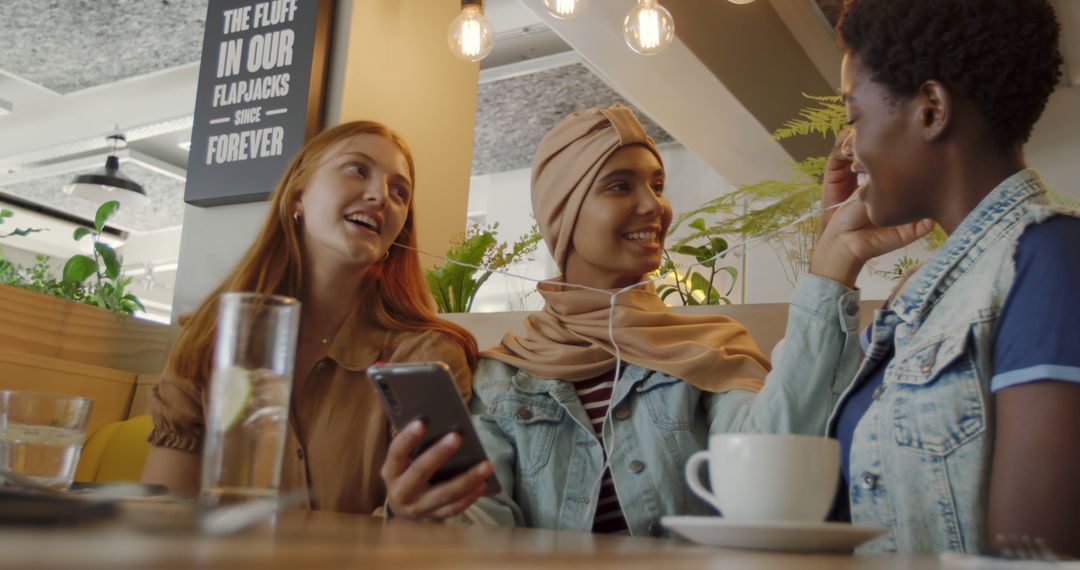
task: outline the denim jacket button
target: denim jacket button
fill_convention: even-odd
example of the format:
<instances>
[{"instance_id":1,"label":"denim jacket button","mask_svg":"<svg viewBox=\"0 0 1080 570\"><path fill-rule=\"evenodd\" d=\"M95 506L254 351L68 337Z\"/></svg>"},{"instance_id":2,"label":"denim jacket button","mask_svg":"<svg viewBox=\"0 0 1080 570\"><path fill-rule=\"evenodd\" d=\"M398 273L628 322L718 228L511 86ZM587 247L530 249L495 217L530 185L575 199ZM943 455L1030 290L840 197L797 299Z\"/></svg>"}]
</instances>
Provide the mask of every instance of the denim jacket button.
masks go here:
<instances>
[{"instance_id":1,"label":"denim jacket button","mask_svg":"<svg viewBox=\"0 0 1080 570\"><path fill-rule=\"evenodd\" d=\"M858 315L859 311L859 306L857 302L853 301L848 301L845 306L845 311L848 316L854 316Z\"/></svg>"},{"instance_id":2,"label":"denim jacket button","mask_svg":"<svg viewBox=\"0 0 1080 570\"><path fill-rule=\"evenodd\" d=\"M645 468L645 463L639 460L634 460L629 463L628 468L631 472L636 474L642 472Z\"/></svg>"},{"instance_id":3,"label":"denim jacket button","mask_svg":"<svg viewBox=\"0 0 1080 570\"><path fill-rule=\"evenodd\" d=\"M530 409L524 406L522 406L516 411L516 415L519 419L526 420L531 419L533 415Z\"/></svg>"},{"instance_id":4,"label":"denim jacket button","mask_svg":"<svg viewBox=\"0 0 1080 570\"><path fill-rule=\"evenodd\" d=\"M878 400L882 394L885 390L885 384L879 384L874 390L872 394L872 400Z\"/></svg>"},{"instance_id":5,"label":"denim jacket button","mask_svg":"<svg viewBox=\"0 0 1080 570\"><path fill-rule=\"evenodd\" d=\"M615 411L615 417L620 420L625 420L629 419L631 415L631 409L627 406L623 406L625 407L621 407Z\"/></svg>"},{"instance_id":6,"label":"denim jacket button","mask_svg":"<svg viewBox=\"0 0 1080 570\"><path fill-rule=\"evenodd\" d=\"M304 461L305 456L304 452L302 448L297 448L296 453L297 460Z\"/></svg>"},{"instance_id":7,"label":"denim jacket button","mask_svg":"<svg viewBox=\"0 0 1080 570\"><path fill-rule=\"evenodd\" d=\"M877 487L878 475L868 472L863 472L859 477L861 481L861 487L866 490L873 490Z\"/></svg>"}]
</instances>

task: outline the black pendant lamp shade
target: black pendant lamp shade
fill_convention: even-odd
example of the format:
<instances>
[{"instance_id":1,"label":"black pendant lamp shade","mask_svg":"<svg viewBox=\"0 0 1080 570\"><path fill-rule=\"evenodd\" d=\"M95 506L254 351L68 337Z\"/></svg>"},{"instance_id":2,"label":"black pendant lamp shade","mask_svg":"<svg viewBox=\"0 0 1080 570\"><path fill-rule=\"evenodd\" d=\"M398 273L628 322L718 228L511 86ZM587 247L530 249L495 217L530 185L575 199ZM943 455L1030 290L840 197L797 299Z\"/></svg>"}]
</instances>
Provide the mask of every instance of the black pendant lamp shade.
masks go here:
<instances>
[{"instance_id":1,"label":"black pendant lamp shade","mask_svg":"<svg viewBox=\"0 0 1080 570\"><path fill-rule=\"evenodd\" d=\"M109 154L104 168L91 173L83 174L76 176L73 181L64 187L64 192L69 195L85 199L96 204L100 204L110 200L117 200L124 206L148 205L150 201L143 187L133 180L123 175L119 170L119 160L115 155ZM125 140L122 136L108 137L114 141L114 153L116 142Z\"/></svg>"}]
</instances>

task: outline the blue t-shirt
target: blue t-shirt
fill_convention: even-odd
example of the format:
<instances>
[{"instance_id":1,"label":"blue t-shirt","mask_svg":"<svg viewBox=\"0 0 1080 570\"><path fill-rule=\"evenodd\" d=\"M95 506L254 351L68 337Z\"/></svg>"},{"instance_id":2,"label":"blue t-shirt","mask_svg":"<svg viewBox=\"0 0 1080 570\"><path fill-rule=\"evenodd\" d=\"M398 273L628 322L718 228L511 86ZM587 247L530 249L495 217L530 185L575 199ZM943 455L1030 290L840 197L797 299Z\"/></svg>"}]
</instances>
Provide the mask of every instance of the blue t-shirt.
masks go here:
<instances>
[{"instance_id":1,"label":"blue t-shirt","mask_svg":"<svg viewBox=\"0 0 1080 570\"><path fill-rule=\"evenodd\" d=\"M1027 228L1020 238L1015 257L1016 276L998 320L995 332L991 391L995 392L1014 386L1039 380L1056 380L1080 383L1080 242L1080 219L1069 216L1056 216L1043 223ZM835 431L841 446L841 466L844 489L848 488L851 444L855 428L870 405L874 391L883 381L885 368L892 357L891 352L865 380L856 387L840 406ZM864 350L869 342L869 328L861 334Z\"/></svg>"}]
</instances>

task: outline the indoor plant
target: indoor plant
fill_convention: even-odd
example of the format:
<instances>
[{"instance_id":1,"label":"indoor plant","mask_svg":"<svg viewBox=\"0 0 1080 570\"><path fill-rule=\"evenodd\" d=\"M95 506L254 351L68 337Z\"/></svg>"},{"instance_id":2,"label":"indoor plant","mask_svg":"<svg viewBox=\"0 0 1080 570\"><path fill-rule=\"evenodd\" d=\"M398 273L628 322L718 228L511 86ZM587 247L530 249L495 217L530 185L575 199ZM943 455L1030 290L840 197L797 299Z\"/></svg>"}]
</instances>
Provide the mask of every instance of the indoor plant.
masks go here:
<instances>
[{"instance_id":1,"label":"indoor plant","mask_svg":"<svg viewBox=\"0 0 1080 570\"><path fill-rule=\"evenodd\" d=\"M76 254L67 260L60 277L55 277L48 264L48 258L39 255L33 267L26 268L5 259L0 254L0 284L5 284L107 309L116 313L130 315L145 308L135 295L127 290L133 278L121 274L122 259L113 248L99 239L106 223L119 209L119 201L108 201L101 205L95 213L94 228L80 227L73 232L73 240L78 241L89 237L92 243L90 255ZM0 237L17 235L24 236L39 229L17 229ZM0 223L12 214L5 209L0 215Z\"/></svg>"},{"instance_id":2,"label":"indoor plant","mask_svg":"<svg viewBox=\"0 0 1080 570\"><path fill-rule=\"evenodd\" d=\"M480 288L489 278L494 270L502 269L513 263L530 260L541 239L538 228L534 224L530 232L511 244L498 242L497 237L498 222L490 226L471 225L462 236L451 243L446 255L446 259L485 269L476 269L448 261L431 269L425 271L425 277L434 297L440 313L469 312Z\"/></svg>"}]
</instances>

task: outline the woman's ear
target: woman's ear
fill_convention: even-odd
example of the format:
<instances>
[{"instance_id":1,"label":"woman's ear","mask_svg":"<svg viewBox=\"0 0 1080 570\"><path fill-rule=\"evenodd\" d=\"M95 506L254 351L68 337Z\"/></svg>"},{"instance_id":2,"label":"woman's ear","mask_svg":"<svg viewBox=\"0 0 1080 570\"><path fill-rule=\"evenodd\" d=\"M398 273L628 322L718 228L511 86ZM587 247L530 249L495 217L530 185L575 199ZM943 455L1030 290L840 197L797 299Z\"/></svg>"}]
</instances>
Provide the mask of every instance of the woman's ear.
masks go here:
<instances>
[{"instance_id":1,"label":"woman's ear","mask_svg":"<svg viewBox=\"0 0 1080 570\"><path fill-rule=\"evenodd\" d=\"M926 141L935 141L941 138L950 127L953 116L953 100L947 87L939 81L931 80L923 83L920 87L916 97L919 126L922 130Z\"/></svg>"},{"instance_id":2,"label":"woman's ear","mask_svg":"<svg viewBox=\"0 0 1080 570\"><path fill-rule=\"evenodd\" d=\"M304 215L303 208L303 192L297 191L293 199L291 204L290 209L293 215L298 215L302 217Z\"/></svg>"}]
</instances>

